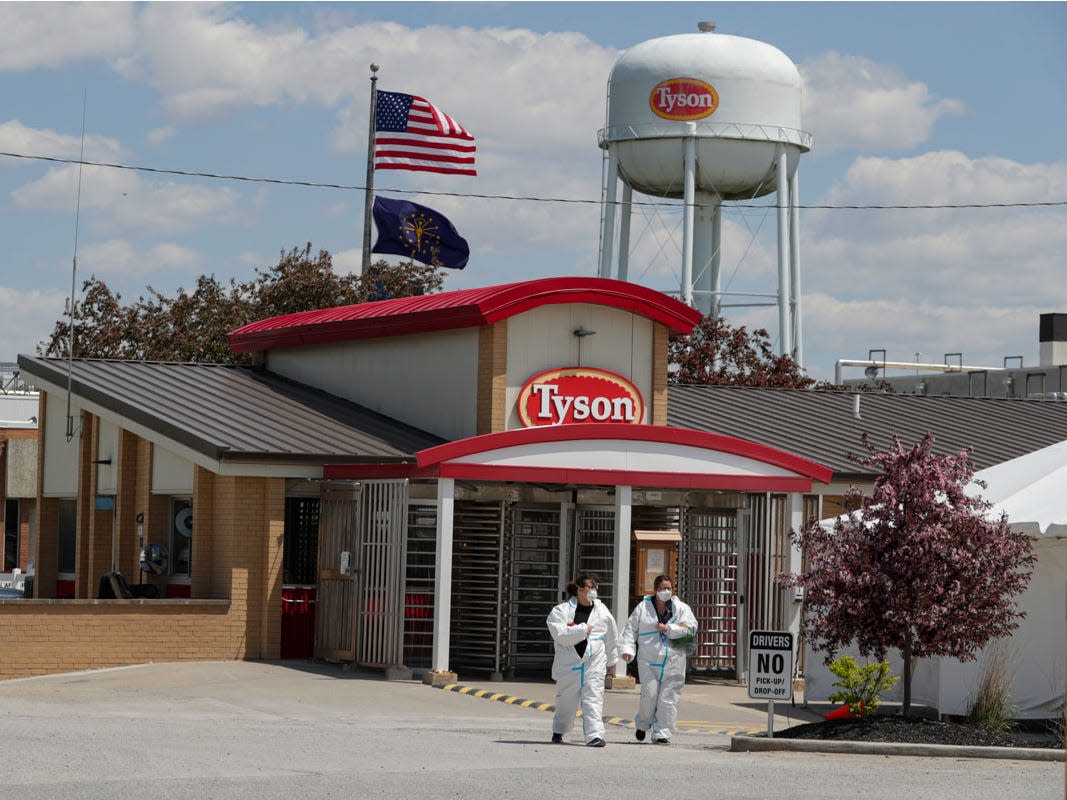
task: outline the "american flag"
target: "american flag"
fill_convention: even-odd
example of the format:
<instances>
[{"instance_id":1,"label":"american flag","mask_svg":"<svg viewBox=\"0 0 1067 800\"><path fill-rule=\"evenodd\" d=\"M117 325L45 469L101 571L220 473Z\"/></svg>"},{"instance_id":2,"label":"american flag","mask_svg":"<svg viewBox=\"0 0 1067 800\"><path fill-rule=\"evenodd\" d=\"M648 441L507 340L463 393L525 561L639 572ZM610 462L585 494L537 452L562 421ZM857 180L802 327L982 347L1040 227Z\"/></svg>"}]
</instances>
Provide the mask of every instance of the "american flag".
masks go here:
<instances>
[{"instance_id":1,"label":"american flag","mask_svg":"<svg viewBox=\"0 0 1067 800\"><path fill-rule=\"evenodd\" d=\"M475 175L475 139L460 124L424 98L401 93L378 91L376 105L375 168L433 172L449 174Z\"/></svg>"}]
</instances>

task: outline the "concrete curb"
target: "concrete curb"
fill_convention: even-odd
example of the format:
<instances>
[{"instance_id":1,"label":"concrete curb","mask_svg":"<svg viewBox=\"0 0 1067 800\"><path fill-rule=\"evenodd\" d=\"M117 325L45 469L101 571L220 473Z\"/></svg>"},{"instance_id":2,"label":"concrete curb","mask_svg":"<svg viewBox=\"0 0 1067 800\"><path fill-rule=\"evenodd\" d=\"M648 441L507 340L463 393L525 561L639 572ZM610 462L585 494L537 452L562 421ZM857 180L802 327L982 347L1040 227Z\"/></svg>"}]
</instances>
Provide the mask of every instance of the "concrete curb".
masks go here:
<instances>
[{"instance_id":1,"label":"concrete curb","mask_svg":"<svg viewBox=\"0 0 1067 800\"><path fill-rule=\"evenodd\" d=\"M1063 762L1065 758L1065 749L961 746L929 744L860 742L856 741L796 739L742 736L731 737L730 752L763 752L776 751L813 752L841 754L882 755L960 758L978 758L1054 762Z\"/></svg>"}]
</instances>

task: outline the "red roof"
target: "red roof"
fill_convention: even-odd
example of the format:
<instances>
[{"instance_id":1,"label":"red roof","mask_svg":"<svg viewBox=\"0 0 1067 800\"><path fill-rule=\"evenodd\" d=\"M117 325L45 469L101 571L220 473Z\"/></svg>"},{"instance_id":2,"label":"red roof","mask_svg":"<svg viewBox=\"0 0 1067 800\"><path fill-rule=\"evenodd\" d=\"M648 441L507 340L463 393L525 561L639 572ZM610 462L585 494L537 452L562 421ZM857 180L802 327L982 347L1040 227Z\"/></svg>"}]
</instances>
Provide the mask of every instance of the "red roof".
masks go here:
<instances>
[{"instance_id":1,"label":"red roof","mask_svg":"<svg viewBox=\"0 0 1067 800\"><path fill-rule=\"evenodd\" d=\"M311 344L401 335L487 325L537 307L556 304L587 303L623 309L664 324L672 335L687 335L702 317L699 312L660 292L631 283L609 279L584 277L556 277L427 295L343 306L284 315L248 324L227 335L234 352L249 352Z\"/></svg>"}]
</instances>

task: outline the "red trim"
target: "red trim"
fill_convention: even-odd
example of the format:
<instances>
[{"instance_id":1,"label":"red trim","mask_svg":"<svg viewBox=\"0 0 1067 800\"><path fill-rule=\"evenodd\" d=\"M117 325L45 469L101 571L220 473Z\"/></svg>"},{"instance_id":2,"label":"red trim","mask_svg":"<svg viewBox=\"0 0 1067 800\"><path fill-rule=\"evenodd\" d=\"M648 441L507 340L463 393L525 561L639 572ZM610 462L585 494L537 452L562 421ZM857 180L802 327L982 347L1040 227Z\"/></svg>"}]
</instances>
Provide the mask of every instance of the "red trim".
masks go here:
<instances>
[{"instance_id":1,"label":"red trim","mask_svg":"<svg viewBox=\"0 0 1067 800\"><path fill-rule=\"evenodd\" d=\"M285 315L255 322L232 331L227 337L234 352L248 352L310 344L411 334L487 325L537 307L558 304L590 303L630 311L666 325L673 335L687 335L701 319L701 314L677 300L657 291L630 283L605 278L561 277L549 278L414 297L358 304Z\"/></svg>"},{"instance_id":2,"label":"red trim","mask_svg":"<svg viewBox=\"0 0 1067 800\"><path fill-rule=\"evenodd\" d=\"M413 463L394 463L390 464L329 464L323 466L323 479L386 479L409 478L436 477L439 471L436 467L424 469Z\"/></svg>"},{"instance_id":3,"label":"red trim","mask_svg":"<svg viewBox=\"0 0 1067 800\"><path fill-rule=\"evenodd\" d=\"M787 452L749 441L725 435L675 427L618 423L578 424L523 428L468 438L425 449L416 454L420 468L441 465L466 456L511 447L562 441L618 439L647 441L686 446L727 453L749 458L794 472L807 478L828 484L833 474L829 468ZM469 465L488 470L495 468L482 465ZM446 475L443 466L441 474Z\"/></svg>"},{"instance_id":4,"label":"red trim","mask_svg":"<svg viewBox=\"0 0 1067 800\"><path fill-rule=\"evenodd\" d=\"M758 492L811 492L812 479L804 477L750 476L594 469L536 467L492 466L472 464L442 464L439 475L446 478L487 481L508 481L524 483L546 483L596 485L621 485L689 489L713 489Z\"/></svg>"}]
</instances>

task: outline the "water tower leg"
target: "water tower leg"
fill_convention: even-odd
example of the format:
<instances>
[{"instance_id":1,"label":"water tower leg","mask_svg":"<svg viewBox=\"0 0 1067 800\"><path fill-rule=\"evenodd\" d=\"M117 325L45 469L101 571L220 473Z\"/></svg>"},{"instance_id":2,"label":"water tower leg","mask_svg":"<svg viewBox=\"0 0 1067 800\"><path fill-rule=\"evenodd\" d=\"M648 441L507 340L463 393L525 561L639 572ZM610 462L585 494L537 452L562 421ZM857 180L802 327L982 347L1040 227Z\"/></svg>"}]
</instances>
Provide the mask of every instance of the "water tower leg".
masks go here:
<instances>
[{"instance_id":1,"label":"water tower leg","mask_svg":"<svg viewBox=\"0 0 1067 800\"><path fill-rule=\"evenodd\" d=\"M791 335L792 329L789 312L789 282L788 259L789 244L788 231L788 202L787 155L784 148L779 147L776 168L777 222L778 242L778 299L780 346L780 354L787 355L792 352Z\"/></svg>"},{"instance_id":2,"label":"water tower leg","mask_svg":"<svg viewBox=\"0 0 1067 800\"><path fill-rule=\"evenodd\" d=\"M684 194L682 268L680 290L680 298L683 303L693 307L693 265L695 185L696 151L695 123L691 122L687 124L687 135L684 141Z\"/></svg>"},{"instance_id":3,"label":"water tower leg","mask_svg":"<svg viewBox=\"0 0 1067 800\"><path fill-rule=\"evenodd\" d=\"M610 278L612 269L614 234L615 236L615 207L618 178L618 165L616 153L612 147L608 149L608 163L603 194L604 200L604 208L602 218L601 245L599 276L603 278Z\"/></svg>"},{"instance_id":4,"label":"water tower leg","mask_svg":"<svg viewBox=\"0 0 1067 800\"><path fill-rule=\"evenodd\" d=\"M715 252L715 224L719 199L715 193L697 191L697 207L695 211L694 260L695 307L706 316L713 310L716 273Z\"/></svg>"},{"instance_id":5,"label":"water tower leg","mask_svg":"<svg viewBox=\"0 0 1067 800\"><path fill-rule=\"evenodd\" d=\"M621 214L619 227L618 264L618 279L622 281L628 281L628 264L630 232L632 208L632 187L624 181L623 185L621 206L620 210Z\"/></svg>"},{"instance_id":6,"label":"water tower leg","mask_svg":"<svg viewBox=\"0 0 1067 800\"><path fill-rule=\"evenodd\" d=\"M790 259L792 322L792 341L795 354L794 358L798 365L803 366L802 326L801 303L801 291L799 247L799 165L789 180L790 214Z\"/></svg>"}]
</instances>

